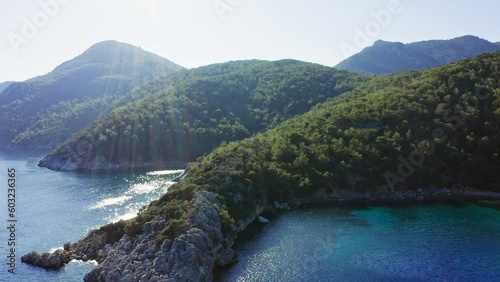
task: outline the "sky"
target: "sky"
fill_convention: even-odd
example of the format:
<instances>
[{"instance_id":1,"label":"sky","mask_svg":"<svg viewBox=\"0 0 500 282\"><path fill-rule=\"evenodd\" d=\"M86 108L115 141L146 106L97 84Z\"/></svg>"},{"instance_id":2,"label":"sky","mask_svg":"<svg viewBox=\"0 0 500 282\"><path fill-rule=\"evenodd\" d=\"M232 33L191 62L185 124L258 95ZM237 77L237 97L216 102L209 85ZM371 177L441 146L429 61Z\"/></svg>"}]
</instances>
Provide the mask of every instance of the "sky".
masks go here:
<instances>
[{"instance_id":1,"label":"sky","mask_svg":"<svg viewBox=\"0 0 500 282\"><path fill-rule=\"evenodd\" d=\"M500 42L500 0L479 0L475 1L455 0L432 1L428 0L210 0L28 0L19 1L0 0L0 81L20 81L48 73L60 64L77 56L95 43L106 40L116 40L137 46L166 58L182 66L189 68L234 60L251 59L275 60L289 58L330 66L334 66L342 60L379 40L407 42L435 39L447 39L470 34L495 42Z\"/></svg>"}]
</instances>

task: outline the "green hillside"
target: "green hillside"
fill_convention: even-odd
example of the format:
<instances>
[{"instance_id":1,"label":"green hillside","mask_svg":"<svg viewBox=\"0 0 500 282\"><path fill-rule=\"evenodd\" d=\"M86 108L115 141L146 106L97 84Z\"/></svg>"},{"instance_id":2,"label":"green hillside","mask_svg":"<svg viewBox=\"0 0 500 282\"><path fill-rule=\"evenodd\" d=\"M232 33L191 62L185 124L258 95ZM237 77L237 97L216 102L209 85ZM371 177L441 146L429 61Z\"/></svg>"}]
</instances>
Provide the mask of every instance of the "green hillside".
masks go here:
<instances>
[{"instance_id":1,"label":"green hillside","mask_svg":"<svg viewBox=\"0 0 500 282\"><path fill-rule=\"evenodd\" d=\"M130 45L113 41L105 41L94 45L79 56L62 64L46 75L36 77L23 82L14 82L0 94L0 146L4 147L8 146L50 148L70 137L74 133L87 126L99 116L109 111L113 101L129 92L134 88L158 77L163 76L183 68L161 57Z\"/></svg>"},{"instance_id":2,"label":"green hillside","mask_svg":"<svg viewBox=\"0 0 500 282\"><path fill-rule=\"evenodd\" d=\"M337 95L351 90L358 84L369 78L319 65L290 60L271 62L254 60L224 63L181 72L151 83L135 92L138 97L144 92L154 93L143 99L130 102L126 99L120 102L124 105L114 110L108 115L55 149L52 153L41 161L40 165L54 169L69 170L88 170L114 168L124 169L155 166L160 167L172 161L181 162L191 161L214 148L224 141L240 140L272 127L289 118L306 112L314 105Z\"/></svg>"},{"instance_id":3,"label":"green hillside","mask_svg":"<svg viewBox=\"0 0 500 282\"><path fill-rule=\"evenodd\" d=\"M248 139L223 145L189 166L187 177L155 204L161 206L173 201L189 201L189 196L198 191L213 191L227 207L228 214L219 213L229 227L233 219L237 223L248 218L258 207L271 205L273 201L292 202L302 199L354 193L377 195L415 191L420 188L429 189L459 187L466 190L473 189L500 192L500 130L500 53L496 52L422 72L411 72L376 78L353 91L314 107L311 111L287 121L273 129Z\"/></svg>"}]
</instances>

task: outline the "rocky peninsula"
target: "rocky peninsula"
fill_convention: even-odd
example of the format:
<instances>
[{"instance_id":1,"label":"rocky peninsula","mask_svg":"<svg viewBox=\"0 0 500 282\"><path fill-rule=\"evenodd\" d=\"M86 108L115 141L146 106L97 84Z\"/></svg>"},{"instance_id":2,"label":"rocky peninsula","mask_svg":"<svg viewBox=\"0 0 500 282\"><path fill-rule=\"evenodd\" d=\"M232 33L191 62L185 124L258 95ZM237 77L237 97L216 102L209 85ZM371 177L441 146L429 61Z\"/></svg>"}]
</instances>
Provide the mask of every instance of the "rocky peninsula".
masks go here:
<instances>
[{"instance_id":1,"label":"rocky peninsula","mask_svg":"<svg viewBox=\"0 0 500 282\"><path fill-rule=\"evenodd\" d=\"M292 203L269 202L264 205L255 205L247 208L251 211L248 216L235 222L233 232L225 234L221 217L217 208L221 203L215 193L206 191L195 192L190 203L190 209L195 211L189 217L189 229L175 238L159 241L159 235L172 219L157 216L144 223L139 234L131 236L107 226L92 231L84 238L73 244L67 243L62 250L41 254L32 252L22 257L23 262L50 269L60 268L73 259L86 261L96 260L99 265L84 277L85 282L100 281L213 281L212 268L219 266L223 266L237 262L237 253L231 248L238 233L242 231L263 213L279 213L306 204L326 203L331 205L369 203L369 204L442 202L452 200L500 200L500 193L480 191L473 189L461 190L456 188L428 189L421 188L415 191L390 193L366 194L353 193L348 191L338 191L334 194L324 194L297 200Z\"/></svg>"}]
</instances>

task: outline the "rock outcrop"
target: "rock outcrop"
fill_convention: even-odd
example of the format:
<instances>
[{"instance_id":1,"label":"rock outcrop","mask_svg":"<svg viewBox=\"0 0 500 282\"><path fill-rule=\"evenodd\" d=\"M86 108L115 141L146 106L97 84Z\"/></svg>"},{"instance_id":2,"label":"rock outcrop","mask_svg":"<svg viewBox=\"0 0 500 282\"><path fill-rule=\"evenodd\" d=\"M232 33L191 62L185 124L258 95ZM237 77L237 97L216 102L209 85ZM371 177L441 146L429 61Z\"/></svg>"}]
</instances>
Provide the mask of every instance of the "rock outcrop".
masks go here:
<instances>
[{"instance_id":1,"label":"rock outcrop","mask_svg":"<svg viewBox=\"0 0 500 282\"><path fill-rule=\"evenodd\" d=\"M61 250L57 250L54 252L49 254L49 253L40 254L34 251L22 257L22 261L30 264L48 269L58 269L62 267L70 261L72 257L68 252Z\"/></svg>"},{"instance_id":2,"label":"rock outcrop","mask_svg":"<svg viewBox=\"0 0 500 282\"><path fill-rule=\"evenodd\" d=\"M108 161L104 156L98 155L93 158L89 159L82 155L72 155L60 154L58 155L49 155L44 157L38 164L39 167L45 167L53 170L66 171L136 171L136 170L140 171L158 169L172 169L185 168L188 164L185 162L178 162L174 161L162 163L161 165L150 163L152 162L138 161L133 162L125 161L118 163Z\"/></svg>"},{"instance_id":3,"label":"rock outcrop","mask_svg":"<svg viewBox=\"0 0 500 282\"><path fill-rule=\"evenodd\" d=\"M73 259L98 261L98 266L84 277L84 281L213 281L212 270L214 266L226 265L236 261L236 253L231 248L234 238L225 238L222 232L221 219L214 205L220 204L214 193L202 191L195 193L192 201L195 212L189 219L190 228L187 232L173 239L165 239L160 245L157 240L160 231L167 225L169 219L156 217L143 225L142 234L132 237L125 234L116 242L109 244L110 237L116 235L107 233L101 230L94 230L81 240L73 244L67 244L64 250L58 250L51 254L38 254L34 252L24 255L21 261L34 265L46 268L59 268Z\"/></svg>"}]
</instances>

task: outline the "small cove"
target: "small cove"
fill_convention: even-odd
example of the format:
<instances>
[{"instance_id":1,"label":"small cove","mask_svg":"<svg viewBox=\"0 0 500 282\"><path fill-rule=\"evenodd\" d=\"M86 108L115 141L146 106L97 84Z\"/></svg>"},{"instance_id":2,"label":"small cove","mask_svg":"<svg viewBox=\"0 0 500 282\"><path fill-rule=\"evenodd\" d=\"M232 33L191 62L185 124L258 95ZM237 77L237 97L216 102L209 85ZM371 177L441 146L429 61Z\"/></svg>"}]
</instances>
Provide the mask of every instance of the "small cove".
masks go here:
<instances>
[{"instance_id":1,"label":"small cove","mask_svg":"<svg viewBox=\"0 0 500 282\"><path fill-rule=\"evenodd\" d=\"M236 245L240 260L237 264L215 271L215 281L409 281L497 281L500 276L500 210L469 204L458 205L442 204L424 204L424 205L356 207L310 207L297 209L284 214L266 224L253 224L238 237Z\"/></svg>"}]
</instances>

